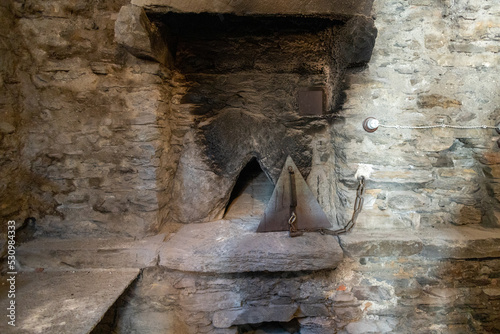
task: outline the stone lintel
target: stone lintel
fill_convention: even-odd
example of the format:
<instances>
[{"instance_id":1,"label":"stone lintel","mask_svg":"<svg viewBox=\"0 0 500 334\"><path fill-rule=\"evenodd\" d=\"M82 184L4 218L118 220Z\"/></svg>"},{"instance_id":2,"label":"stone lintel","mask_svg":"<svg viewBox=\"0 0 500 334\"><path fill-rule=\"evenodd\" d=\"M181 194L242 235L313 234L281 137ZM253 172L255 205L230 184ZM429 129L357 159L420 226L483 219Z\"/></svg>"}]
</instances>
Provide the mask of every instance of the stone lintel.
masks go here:
<instances>
[{"instance_id":1,"label":"stone lintel","mask_svg":"<svg viewBox=\"0 0 500 334\"><path fill-rule=\"evenodd\" d=\"M192 272L215 273L305 271L327 269L334 269L343 260L343 252L335 237L318 233L306 233L300 237L290 238L286 232L255 233L259 221L238 222L222 221L198 224L189 224L179 230L160 250L160 264L170 269Z\"/></svg>"},{"instance_id":2,"label":"stone lintel","mask_svg":"<svg viewBox=\"0 0 500 334\"><path fill-rule=\"evenodd\" d=\"M373 0L315 0L311 1L295 0L278 0L274 1L264 0L226 0L220 1L204 0L132 0L132 4L143 7L148 10L159 12L192 13L211 13L224 14L247 15L279 15L302 16L323 16L346 20L354 16L361 15L370 16L372 8Z\"/></svg>"}]
</instances>

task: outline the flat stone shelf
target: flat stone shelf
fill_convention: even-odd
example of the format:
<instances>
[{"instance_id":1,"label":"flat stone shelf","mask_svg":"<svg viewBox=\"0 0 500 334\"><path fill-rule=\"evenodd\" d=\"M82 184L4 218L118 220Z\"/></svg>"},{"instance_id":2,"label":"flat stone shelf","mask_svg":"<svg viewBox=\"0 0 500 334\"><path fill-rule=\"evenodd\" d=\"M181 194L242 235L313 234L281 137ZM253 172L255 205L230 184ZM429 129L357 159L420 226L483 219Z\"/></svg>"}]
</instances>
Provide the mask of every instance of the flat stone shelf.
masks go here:
<instances>
[{"instance_id":1,"label":"flat stone shelf","mask_svg":"<svg viewBox=\"0 0 500 334\"><path fill-rule=\"evenodd\" d=\"M383 257L419 255L429 258L452 258L456 259L489 258L500 257L500 228L486 228L476 225L435 228L428 228L417 230L358 230L354 229L351 233L339 236L341 246L349 257Z\"/></svg>"},{"instance_id":2,"label":"flat stone shelf","mask_svg":"<svg viewBox=\"0 0 500 334\"><path fill-rule=\"evenodd\" d=\"M5 315L0 323L0 333L21 333L40 334L63 333L85 334L90 333L101 320L106 312L116 301L130 284L135 280L139 273L139 269L126 269L122 270L99 270L24 272L19 272L16 276L16 286L15 299L8 299L9 286L7 282L7 277L2 277L2 282L0 286L0 306L6 315L11 300L15 300L15 328L8 324L9 319Z\"/></svg>"},{"instance_id":3,"label":"flat stone shelf","mask_svg":"<svg viewBox=\"0 0 500 334\"><path fill-rule=\"evenodd\" d=\"M39 238L21 245L17 250L17 262L19 270L32 270L36 268L40 268L58 270L67 270L97 268L113 268L117 269L126 268L135 268L139 269L156 264L158 250L163 242L165 235L161 234L156 236L148 237L140 240L128 239L89 239L85 238L79 239L69 239Z\"/></svg>"},{"instance_id":4,"label":"flat stone shelf","mask_svg":"<svg viewBox=\"0 0 500 334\"><path fill-rule=\"evenodd\" d=\"M417 236L423 241L423 247L421 255L430 258L443 258L462 259L485 258L496 258L500 257L500 228L486 228L474 225L437 229L429 229L418 231Z\"/></svg>"},{"instance_id":5,"label":"flat stone shelf","mask_svg":"<svg viewBox=\"0 0 500 334\"><path fill-rule=\"evenodd\" d=\"M328 269L334 269L343 260L343 252L339 245L336 237L317 233L305 233L301 236L292 238L288 236L288 232L255 233L259 223L259 220L241 221L222 221L198 224L190 224L183 227L166 243L160 248L160 265L172 269L191 272L216 273L302 271Z\"/></svg>"},{"instance_id":6,"label":"flat stone shelf","mask_svg":"<svg viewBox=\"0 0 500 334\"><path fill-rule=\"evenodd\" d=\"M454 258L459 259L500 257L500 229L485 228L477 225L440 228L427 228L419 230L366 230L354 228L350 233L337 237L315 233L306 233L301 237L290 238L287 232L255 233L259 221L253 217L245 220L223 220L209 223L184 225L177 233L167 236L162 234L138 240L128 239L36 239L20 246L17 250L18 270L30 271L39 268L51 270L63 270L105 268L142 268L159 265L175 270L207 273L268 272L334 269L342 261L344 254L352 258L369 257L391 257L422 256L430 258Z\"/></svg>"}]
</instances>

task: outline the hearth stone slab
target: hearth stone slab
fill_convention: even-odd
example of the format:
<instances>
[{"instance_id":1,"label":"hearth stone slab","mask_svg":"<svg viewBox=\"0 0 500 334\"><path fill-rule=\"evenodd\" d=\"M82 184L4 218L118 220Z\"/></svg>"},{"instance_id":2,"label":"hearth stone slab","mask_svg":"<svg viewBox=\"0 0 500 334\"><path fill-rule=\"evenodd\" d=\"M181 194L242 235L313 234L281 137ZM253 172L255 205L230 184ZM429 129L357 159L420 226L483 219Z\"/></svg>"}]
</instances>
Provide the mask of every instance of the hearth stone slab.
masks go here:
<instances>
[{"instance_id":1,"label":"hearth stone slab","mask_svg":"<svg viewBox=\"0 0 500 334\"><path fill-rule=\"evenodd\" d=\"M62 333L87 334L99 323L106 312L122 294L129 285L135 280L139 273L139 269L124 269L118 270L53 271L35 272L21 272L16 275L15 285L16 289L15 299L8 299L9 286L6 282L6 277L0 277L2 281L0 288L0 305L5 314L11 300L15 300L16 309L15 316L15 328L7 324L8 318L4 316L0 324L0 333L24 333L39 334Z\"/></svg>"},{"instance_id":2,"label":"hearth stone slab","mask_svg":"<svg viewBox=\"0 0 500 334\"><path fill-rule=\"evenodd\" d=\"M223 2L219 1L207 0L185 1L187 0L132 0L131 4L158 11L165 11L183 13L212 13L225 14L248 15L325 15L338 18L351 17L355 15L362 15L369 16L373 5L373 0L315 0L311 1L295 0L277 0L229 1Z\"/></svg>"},{"instance_id":3,"label":"hearth stone slab","mask_svg":"<svg viewBox=\"0 0 500 334\"><path fill-rule=\"evenodd\" d=\"M343 252L334 236L317 233L306 233L301 237L290 238L286 232L255 233L259 222L256 220L235 222L222 220L214 222L198 224L189 224L179 230L160 250L160 265L176 270L191 272L216 273L263 272L300 271L328 269L335 269L343 258Z\"/></svg>"}]
</instances>

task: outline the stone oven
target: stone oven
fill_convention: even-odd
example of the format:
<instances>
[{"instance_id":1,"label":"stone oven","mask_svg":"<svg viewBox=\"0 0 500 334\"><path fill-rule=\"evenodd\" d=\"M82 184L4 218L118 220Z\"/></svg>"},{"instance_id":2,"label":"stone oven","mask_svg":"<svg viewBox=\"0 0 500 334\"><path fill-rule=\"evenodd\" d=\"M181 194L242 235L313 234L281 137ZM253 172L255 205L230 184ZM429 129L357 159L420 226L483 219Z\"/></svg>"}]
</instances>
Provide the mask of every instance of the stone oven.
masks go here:
<instances>
[{"instance_id":1,"label":"stone oven","mask_svg":"<svg viewBox=\"0 0 500 334\"><path fill-rule=\"evenodd\" d=\"M196 0L8 0L0 6L0 106L1 172L0 217L16 228L16 264L7 268L9 249L7 225L2 227L2 274L16 275L17 328L32 333L123 333L216 334L269 333L329 334L388 333L498 333L500 329L500 230L499 65L500 4L484 0L311 0ZM288 160L297 166L287 176L303 179L332 228L291 238L287 231L256 233ZM335 236L330 232L345 227L353 216L359 179L365 178L364 206L350 232ZM4 285L0 285L0 307L10 302ZM0 321L0 332L10 332L10 325Z\"/></svg>"},{"instance_id":2,"label":"stone oven","mask_svg":"<svg viewBox=\"0 0 500 334\"><path fill-rule=\"evenodd\" d=\"M179 128L178 122L187 122L190 127L182 130L182 148L173 178L167 207L169 219L186 223L209 221L222 218L237 180L249 162L256 162L271 182L275 183L288 154L295 160L305 178L313 171L317 195L334 197L335 172L328 175L312 169L313 151L322 145L321 160L334 164L336 142L331 132L334 125L343 123L339 115L345 96L344 90L347 71L364 66L370 59L376 36L376 30L372 19L366 15L370 9L369 1L354 5L340 1L323 4L310 10L299 2L288 4L290 12L268 8L264 2L251 5L241 2L218 8L203 3L199 9L180 4L173 5L160 2L138 2L122 8L118 17L115 31L117 41L138 58L155 59L177 72L172 81L176 88L171 97L169 111L172 118L172 127ZM332 221L336 220L333 207L328 207Z\"/></svg>"},{"instance_id":3,"label":"stone oven","mask_svg":"<svg viewBox=\"0 0 500 334\"><path fill-rule=\"evenodd\" d=\"M175 234L160 254L160 264L171 269L202 274L252 274L257 280L267 276L263 272L288 273L295 279L303 271L334 269L342 258L342 250L333 236L307 235L292 241L284 234L256 234L257 226L288 155L298 164L300 174L306 177L335 227L345 226L344 215L337 213L336 185L339 176L335 168L335 153L338 139L334 128L344 124L340 112L345 99L345 81L349 71L365 66L370 59L377 34L373 19L366 15L371 8L368 2L349 7L344 3L326 3L312 11L299 2L286 3L289 11L282 11L284 3L271 10L265 3L256 2L251 6L242 2L219 9L204 3L201 8L186 7L181 4L143 2L121 7L115 26L115 39L137 58L157 60L174 73L168 111L170 124L179 139L178 161L173 167L164 209L166 221L193 224L182 228ZM327 314L324 306L293 301L300 298L298 291L290 291L291 295L281 302L266 301L255 304L246 299L258 298L260 291L256 290L253 297L242 297L249 292L244 287L240 292L219 297L232 306L213 313L212 324L216 329L236 328L240 333L268 327L272 331L288 332L286 327L300 329L299 319ZM283 278L280 284L284 289L290 289L293 279ZM246 278L236 284L246 285Z\"/></svg>"}]
</instances>

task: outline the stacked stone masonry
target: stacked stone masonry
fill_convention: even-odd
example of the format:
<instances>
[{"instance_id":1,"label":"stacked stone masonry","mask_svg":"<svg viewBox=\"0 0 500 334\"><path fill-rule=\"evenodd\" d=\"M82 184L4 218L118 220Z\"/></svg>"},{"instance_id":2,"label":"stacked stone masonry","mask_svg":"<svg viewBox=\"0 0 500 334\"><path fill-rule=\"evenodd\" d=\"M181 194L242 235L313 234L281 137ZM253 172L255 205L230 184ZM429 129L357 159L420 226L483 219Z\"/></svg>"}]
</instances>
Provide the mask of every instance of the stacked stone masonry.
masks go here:
<instances>
[{"instance_id":1,"label":"stacked stone masonry","mask_svg":"<svg viewBox=\"0 0 500 334\"><path fill-rule=\"evenodd\" d=\"M17 254L21 260L21 269L27 271L42 267L49 271L65 268L88 271L104 267L111 269L144 268L138 280L110 311L112 327L119 333L236 333L240 330L266 322L288 324L295 321L299 323L301 333L496 333L499 329L499 289L500 266L499 233L493 236L490 230L467 227L461 232L456 230L423 232L410 238L394 232L344 235L340 237L340 244L346 254L336 268L311 271L299 271L291 266L278 272L260 271L254 265L259 259L265 264L284 265L278 254L270 254L266 257L248 250L246 256L247 264L229 260L231 255L223 252L211 258L192 255L191 262L184 262L184 267L179 267L175 258L183 258L177 250L178 244L166 240L165 234L140 240L48 240L40 239L22 246ZM295 241L312 250L310 239L316 244L322 244L321 236L311 234ZM287 235L276 235L275 244ZM199 242L207 253L207 241Z\"/></svg>"},{"instance_id":2,"label":"stacked stone masonry","mask_svg":"<svg viewBox=\"0 0 500 334\"><path fill-rule=\"evenodd\" d=\"M345 254L337 269L290 272L196 273L173 269L153 257L138 262L144 272L113 310L118 316L113 330L120 333L237 333L250 323L299 321L301 334L362 333L500 333L500 262L498 230L500 223L500 151L495 130L460 130L445 128L414 130L381 128L370 135L360 127L366 117L376 117L382 124L417 125L437 124L468 125L494 125L500 122L500 3L486 0L375 0L371 12L364 5L357 24L349 11L337 16L331 26L311 32L301 28L285 34L248 36L250 29L222 40L198 39L186 29L177 33L183 38L174 49L166 37L162 48L149 47L149 53L138 52L116 37L116 23L124 6L136 6L147 15L136 28L155 27L163 34L170 28L161 17L183 22L182 15L157 11L162 5L140 1L10 0L0 3L0 174L0 216L3 221L15 219L19 224L34 216L23 229L32 238L140 238L162 232L166 243L184 223L220 220L239 173L254 156L269 179L274 183L287 154L291 153L333 226L343 226L351 217L358 172L367 174L364 208L352 233L338 240ZM323 86L327 98L325 115L314 118L299 117L295 92L311 86ZM216 20L239 20L242 12L226 9ZM377 37L369 59L362 51ZM310 12L301 19L326 20ZM275 144L285 148L280 152L272 151ZM345 45L357 45L344 54ZM26 270L38 267L26 264Z\"/></svg>"},{"instance_id":3,"label":"stacked stone masonry","mask_svg":"<svg viewBox=\"0 0 500 334\"><path fill-rule=\"evenodd\" d=\"M442 129L408 130L381 129L371 135L360 130L360 123L369 115L383 122L410 125L444 123L470 125L483 124L494 125L498 120L495 28L498 20L496 5L485 3L472 6L434 2L376 3L374 9L379 36L368 67L354 68L344 78L347 87L343 108L333 110L337 120L329 125L323 118L302 123L296 115L296 102L291 94L298 87L328 85L328 76L313 74L330 67L319 51L305 46L321 47L321 34L312 36L300 43L280 42L284 52L262 49L268 60L261 57L260 74L251 69L237 69L227 60L220 64L227 68L218 76L197 72L189 74L189 54L179 50L177 66L170 70L153 61L137 59L114 42L114 23L122 3L107 2L82 5L71 2L31 2L3 5L4 20L8 38L3 74L3 107L2 144L6 153L5 174L19 179L10 186L5 184L3 217L36 217L42 233L65 234L76 233L142 235L159 227L172 210L172 218L185 222L206 218L182 214L182 203L168 199L193 200L189 188L178 184L191 181L176 178L178 165L185 169L191 154L215 154L218 148L199 146L197 134L189 134L194 127L215 128L221 116L207 118L206 113L225 115L229 127L232 123L230 109L244 110L251 123L257 109L285 113L277 118L283 125L273 125L275 132L283 126L283 134L301 169L318 195L327 212L343 224L349 215L355 181L354 176L360 165L369 165L373 171L370 176L365 218L359 228L417 228L421 226L479 224L497 227L499 206L497 186L499 158L495 131ZM224 181L218 206L223 207L238 174L248 160L247 155L260 150L249 148L230 166L207 166L209 173L218 173L222 167L232 177L228 179L212 178ZM271 153L262 153L260 164L274 182L285 156L285 151L268 163ZM265 67L274 62L290 68L275 68L278 74L269 76ZM15 205L23 193L31 204ZM228 151L240 151L223 137L216 138L229 144ZM235 53L220 45L221 55ZM294 69L293 64L304 64L311 69ZM216 87L225 93L214 97ZM288 53L288 45L300 51ZM319 176L322 187L314 186ZM218 217L219 210L206 217ZM263 92L271 92L268 100ZM253 144L242 142L243 148Z\"/></svg>"},{"instance_id":4,"label":"stacked stone masonry","mask_svg":"<svg viewBox=\"0 0 500 334\"><path fill-rule=\"evenodd\" d=\"M117 327L122 333L139 332L155 333L166 330L170 333L238 333L238 325L251 324L273 321L288 322L296 317L300 324L300 333L315 334L346 333L352 334L365 333L495 333L499 331L500 289L497 284L500 271L500 262L496 260L471 261L463 260L431 260L418 256L406 257L363 257L355 259L345 259L344 263L334 271L314 272L301 272L293 274L274 274L201 276L155 268L145 270L133 291L127 297L130 303L119 309L121 319Z\"/></svg>"}]
</instances>

